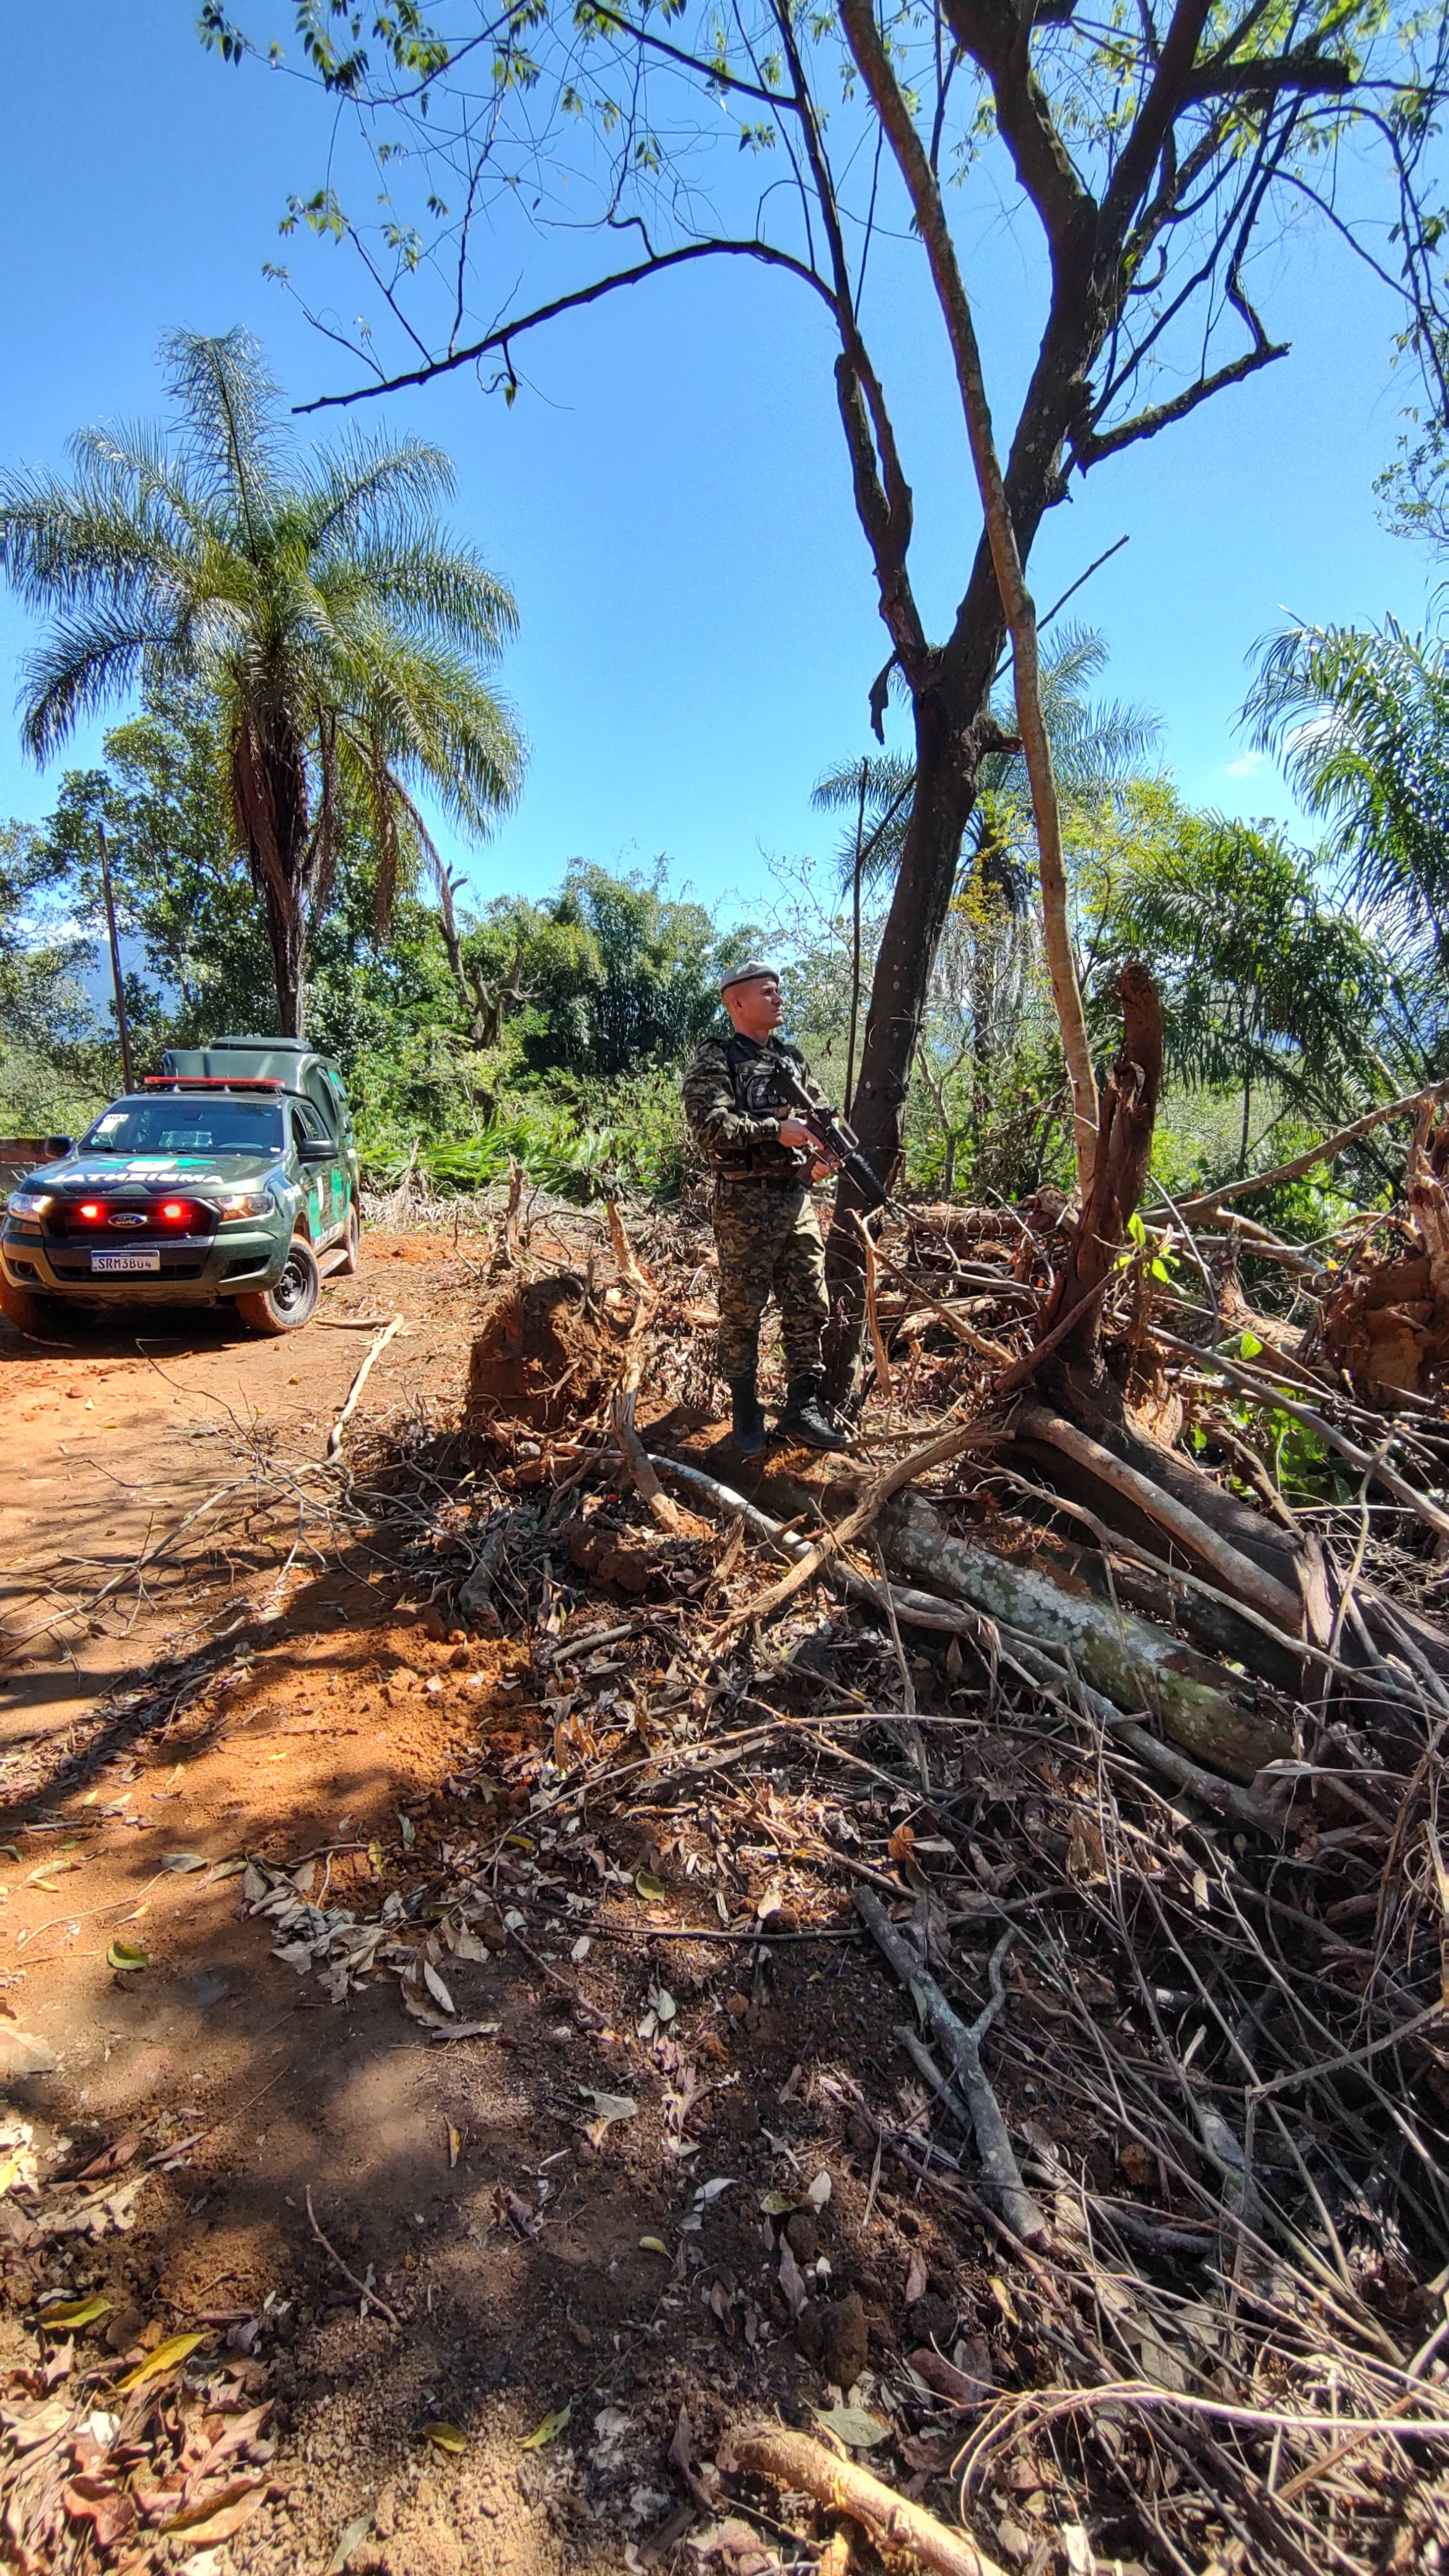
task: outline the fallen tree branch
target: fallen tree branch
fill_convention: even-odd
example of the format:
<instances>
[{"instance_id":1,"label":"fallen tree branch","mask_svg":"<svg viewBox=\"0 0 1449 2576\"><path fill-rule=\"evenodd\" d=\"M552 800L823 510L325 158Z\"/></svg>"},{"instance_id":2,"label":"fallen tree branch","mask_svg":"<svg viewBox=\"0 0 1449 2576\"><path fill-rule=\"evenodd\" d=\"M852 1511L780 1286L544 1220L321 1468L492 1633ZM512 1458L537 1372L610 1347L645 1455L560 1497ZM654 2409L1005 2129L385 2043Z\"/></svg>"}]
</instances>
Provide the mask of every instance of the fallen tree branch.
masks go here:
<instances>
[{"instance_id":1,"label":"fallen tree branch","mask_svg":"<svg viewBox=\"0 0 1449 2576\"><path fill-rule=\"evenodd\" d=\"M1325 1138L1299 1156L1268 1171L1232 1181L1216 1189L1178 1202L1180 1214L1197 1216L1244 1195L1268 1189L1306 1174L1321 1163L1335 1160L1348 1146L1388 1121L1415 1112L1427 1104L1449 1098L1449 1080L1400 1097Z\"/></svg>"},{"instance_id":2,"label":"fallen tree branch","mask_svg":"<svg viewBox=\"0 0 1449 2576\"><path fill-rule=\"evenodd\" d=\"M955 1312L950 1305L923 1287L920 1281L867 1236L872 1258L909 1288L912 1298L932 1310L951 1331L970 1348L997 1364L1010 1363L1011 1354L998 1343L980 1333Z\"/></svg>"},{"instance_id":3,"label":"fallen tree branch","mask_svg":"<svg viewBox=\"0 0 1449 2576\"><path fill-rule=\"evenodd\" d=\"M333 1459L339 1454L346 1428L356 1408L370 1373L382 1352L402 1327L404 1317L400 1313L394 1315L377 1335L354 1376L347 1398L329 1433L326 1449L327 1459Z\"/></svg>"},{"instance_id":4,"label":"fallen tree branch","mask_svg":"<svg viewBox=\"0 0 1449 2576\"><path fill-rule=\"evenodd\" d=\"M1449 1537L1449 1513L1386 1464L1378 1454L1362 1450L1315 1409L1296 1403L1264 1376L1176 1337L1154 1322L1153 1337L1165 1347L1186 1356L1199 1365L1216 1370L1255 1401L1287 1415L1322 1438L1361 1474L1373 1478L1441 1537Z\"/></svg>"},{"instance_id":5,"label":"fallen tree branch","mask_svg":"<svg viewBox=\"0 0 1449 2576\"><path fill-rule=\"evenodd\" d=\"M844 2460L807 2435L777 2426L750 2427L729 2437L728 2456L739 2470L767 2478L781 2488L810 2496L825 2513L844 2514L863 2526L871 2540L887 2552L908 2553L937 2576L1004 2576L1000 2566L984 2554L964 2531L953 2531L919 2505L909 2502L852 2461Z\"/></svg>"},{"instance_id":6,"label":"fallen tree branch","mask_svg":"<svg viewBox=\"0 0 1449 2576\"><path fill-rule=\"evenodd\" d=\"M320 2227L313 2206L311 2188L309 2184L305 2190L306 2208L313 2235L342 2275L359 2294L364 2304L374 2306L395 2329L401 2330L401 2322L395 2310L373 2289L350 2269Z\"/></svg>"},{"instance_id":7,"label":"fallen tree branch","mask_svg":"<svg viewBox=\"0 0 1449 2576\"><path fill-rule=\"evenodd\" d=\"M1001 2002L999 1992L974 2028L967 2026L951 2006L919 1954L891 1920L879 1898L870 1889L858 1889L854 1901L856 1910L906 1989L912 1993L927 2020L951 2050L953 2062L947 2082L961 2098L960 2105L974 2133L984 2175L997 2200L1004 2221L1026 2245L1043 2245L1051 2233L1045 2215L1024 2185L999 2104L980 2063L977 2031L983 2033Z\"/></svg>"},{"instance_id":8,"label":"fallen tree branch","mask_svg":"<svg viewBox=\"0 0 1449 2576\"><path fill-rule=\"evenodd\" d=\"M730 1615L713 1641L715 1653L735 1628L774 1616L845 1546L869 1526L887 1501L922 1472L947 1461L984 1437L994 1436L982 1426L975 1423L945 1434L885 1469L843 1521L831 1529L764 1595Z\"/></svg>"},{"instance_id":9,"label":"fallen tree branch","mask_svg":"<svg viewBox=\"0 0 1449 2576\"><path fill-rule=\"evenodd\" d=\"M1083 1468L1096 1480L1131 1503L1212 1571L1228 1594L1246 1601L1292 1637L1303 1620L1303 1600L1231 1545L1164 1489L1118 1458L1111 1451L1046 1406L1033 1402L1020 1408L1015 1425L1021 1432L1054 1448Z\"/></svg>"},{"instance_id":10,"label":"fallen tree branch","mask_svg":"<svg viewBox=\"0 0 1449 2576\"><path fill-rule=\"evenodd\" d=\"M656 1523L673 1534L678 1534L682 1527L678 1512L663 1491L652 1463L635 1428L633 1420L637 1389L620 1389L615 1395L613 1410L613 1431L634 1486Z\"/></svg>"},{"instance_id":11,"label":"fallen tree branch","mask_svg":"<svg viewBox=\"0 0 1449 2576\"><path fill-rule=\"evenodd\" d=\"M1134 1717L1149 1713L1188 1755L1247 1783L1269 1762L1292 1752L1286 1728L1256 1713L1250 1688L1223 1667L1181 1644L1171 1633L1119 1607L1064 1588L1031 1564L1015 1561L943 1530L935 1516L909 1497L892 1515L885 1545L900 1569L968 1602L1014 1637L1045 1649L1059 1687L1064 1662L1117 1710Z\"/></svg>"}]
</instances>

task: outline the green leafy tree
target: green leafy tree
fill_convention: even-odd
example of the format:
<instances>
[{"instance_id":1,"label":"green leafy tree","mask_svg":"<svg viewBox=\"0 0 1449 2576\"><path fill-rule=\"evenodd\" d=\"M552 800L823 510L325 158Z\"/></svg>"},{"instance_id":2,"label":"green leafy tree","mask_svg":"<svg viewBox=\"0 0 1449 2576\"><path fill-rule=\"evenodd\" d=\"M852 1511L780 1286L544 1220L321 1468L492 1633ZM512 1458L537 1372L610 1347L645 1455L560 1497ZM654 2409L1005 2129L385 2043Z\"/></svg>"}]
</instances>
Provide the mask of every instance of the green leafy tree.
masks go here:
<instances>
[{"instance_id":1,"label":"green leafy tree","mask_svg":"<svg viewBox=\"0 0 1449 2576\"><path fill-rule=\"evenodd\" d=\"M655 279L768 266L773 292L802 291L824 329L810 336L832 374L850 481L885 633L876 709L894 671L910 701L914 778L906 840L876 955L855 1115L871 1157L892 1162L932 972L993 732L986 720L1009 615L1034 736L1033 621L1020 578L1044 518L1084 474L1159 435L1289 353L1278 320L1293 264L1263 257L1292 214L1376 255L1381 208L1417 211L1449 75L1439 15L1371 0L1309 0L1292 10L1171 0L1087 14L1072 0L1021 9L1004 0L852 0L810 11L789 0L672 0L667 11L543 0L500 13L472 0L437 21L423 0L378 10L339 0L248 0L203 0L203 35L230 61L268 60L295 36L296 72L325 90L326 180L289 206L292 233L348 247L366 271L369 309L351 336L355 372L333 399L352 400L468 367L513 399L522 355L564 315ZM918 414L922 342L894 326L914 285L925 295L960 440L956 559L943 558L938 528L918 547L904 414ZM985 385L973 311L984 248L1009 203L1016 283L1037 347L1010 389ZM1059 869L1047 848L1054 981L1080 1087L1086 1088ZM835 1243L837 1276L855 1256L846 1195ZM937 625L918 572L924 552L931 590L954 605ZM831 1362L841 1392L850 1356L843 1339ZM498 277L511 263L518 291L499 300ZM1335 177L1355 167L1352 208ZM904 402L888 381L898 352Z\"/></svg>"},{"instance_id":2,"label":"green leafy tree","mask_svg":"<svg viewBox=\"0 0 1449 2576\"><path fill-rule=\"evenodd\" d=\"M78 931L67 900L65 862L42 832L20 822L0 825L0 1132L26 1134L73 1127L93 1110L110 1078L109 1051L81 979L91 960L90 944Z\"/></svg>"},{"instance_id":3,"label":"green leafy tree","mask_svg":"<svg viewBox=\"0 0 1449 2576\"><path fill-rule=\"evenodd\" d=\"M1449 651L1440 639L1410 634L1390 617L1380 630L1294 625L1264 643L1244 715L1255 744L1276 754L1301 805L1328 826L1330 851L1352 898L1371 909L1385 934L1410 952L1428 943L1449 981Z\"/></svg>"},{"instance_id":4,"label":"green leafy tree","mask_svg":"<svg viewBox=\"0 0 1449 2576\"><path fill-rule=\"evenodd\" d=\"M142 683L153 709L169 690L199 691L214 709L223 749L230 824L263 905L282 1032L304 1033L308 938L329 907L348 821L366 825L379 927L384 925L410 858L443 873L416 798L425 787L462 828L481 835L520 784L523 750L513 720L488 678L517 619L512 597L472 550L447 537L434 512L451 488L451 466L436 447L355 438L303 457L286 436L277 391L249 334L208 338L179 332L165 346L179 432L89 430L75 440L73 479L12 469L0 476L0 565L25 604L51 622L25 673L24 736L37 759L53 754L80 718Z\"/></svg>"},{"instance_id":5,"label":"green leafy tree","mask_svg":"<svg viewBox=\"0 0 1449 2576\"><path fill-rule=\"evenodd\" d=\"M1112 1035L1111 997L1119 965L1130 955L1147 962L1162 994L1166 1064L1187 1085L1241 1093L1238 1171L1248 1168L1253 1097L1270 1098L1278 1115L1295 1109L1331 1122L1377 1096L1391 1080L1383 1049L1398 1042L1399 1001L1389 959L1358 921L1325 898L1325 871L1270 824L1253 825L1183 809L1164 782L1129 795L1121 812L1100 820L1082 868L1081 901L1098 905L1094 997L1103 1047Z\"/></svg>"}]
</instances>

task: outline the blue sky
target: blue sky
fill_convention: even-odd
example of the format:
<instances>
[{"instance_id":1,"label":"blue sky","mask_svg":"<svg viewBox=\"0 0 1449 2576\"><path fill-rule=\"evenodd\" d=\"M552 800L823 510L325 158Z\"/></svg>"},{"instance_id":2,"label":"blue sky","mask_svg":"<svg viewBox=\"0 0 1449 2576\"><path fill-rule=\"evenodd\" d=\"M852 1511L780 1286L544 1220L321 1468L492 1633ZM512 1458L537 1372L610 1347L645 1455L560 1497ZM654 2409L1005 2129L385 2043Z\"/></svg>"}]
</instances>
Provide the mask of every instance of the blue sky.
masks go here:
<instances>
[{"instance_id":1,"label":"blue sky","mask_svg":"<svg viewBox=\"0 0 1449 2576\"><path fill-rule=\"evenodd\" d=\"M727 909L758 912L770 896L767 856L823 846L808 794L820 769L867 747L866 692L885 650L834 415L825 318L788 279L730 263L640 288L532 343L529 383L511 412L461 377L387 405L386 420L446 445L458 465L457 521L516 590L523 627L504 674L533 750L523 801L468 867L478 893L545 889L574 856L633 866L667 854L676 883ZM353 382L353 372L263 275L286 194L321 175L322 130L308 93L286 78L226 70L196 44L194 0L55 0L11 25L0 217L10 247L0 453L55 466L79 424L162 409L154 349L168 327L254 327L295 398ZM1079 603L1110 645L1109 690L1161 713L1165 753L1187 797L1243 813L1292 812L1282 784L1233 734L1249 647L1284 611L1348 621L1425 618L1426 560L1378 526L1371 484L1395 445L1402 389L1388 375L1393 302L1340 247L1306 231L1283 245L1265 319L1294 355L1154 442L1100 468L1048 522L1031 567L1041 606L1124 532L1131 540ZM943 618L959 588L977 512L932 318L903 268L884 334L920 529L914 561L924 599ZM982 225L971 278L999 409L1018 374L1035 316L1026 268L1001 222ZM22 757L9 711L29 627L11 599L0 594L0 814L39 817L49 784ZM349 316L361 299L341 258L318 272ZM92 756L98 728L69 756Z\"/></svg>"}]
</instances>

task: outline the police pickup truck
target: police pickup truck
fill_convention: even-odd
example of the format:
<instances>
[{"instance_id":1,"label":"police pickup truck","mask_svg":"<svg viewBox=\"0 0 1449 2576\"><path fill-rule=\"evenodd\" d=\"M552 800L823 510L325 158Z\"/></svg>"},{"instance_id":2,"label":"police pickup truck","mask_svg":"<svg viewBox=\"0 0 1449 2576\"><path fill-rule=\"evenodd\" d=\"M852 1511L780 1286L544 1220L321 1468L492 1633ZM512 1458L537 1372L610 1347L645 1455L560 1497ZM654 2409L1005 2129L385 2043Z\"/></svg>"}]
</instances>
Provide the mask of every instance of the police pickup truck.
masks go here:
<instances>
[{"instance_id":1,"label":"police pickup truck","mask_svg":"<svg viewBox=\"0 0 1449 2576\"><path fill-rule=\"evenodd\" d=\"M47 1139L50 1158L28 1172L9 1198L0 1232L0 1311L23 1330L43 1335L72 1305L233 1303L245 1324L268 1336L292 1332L311 1319L324 1275L357 1271L360 1248L357 1156L344 1085L335 1066L294 1039L222 1038L199 1050L168 1050L141 1091L113 1100L80 1140Z\"/></svg>"}]
</instances>

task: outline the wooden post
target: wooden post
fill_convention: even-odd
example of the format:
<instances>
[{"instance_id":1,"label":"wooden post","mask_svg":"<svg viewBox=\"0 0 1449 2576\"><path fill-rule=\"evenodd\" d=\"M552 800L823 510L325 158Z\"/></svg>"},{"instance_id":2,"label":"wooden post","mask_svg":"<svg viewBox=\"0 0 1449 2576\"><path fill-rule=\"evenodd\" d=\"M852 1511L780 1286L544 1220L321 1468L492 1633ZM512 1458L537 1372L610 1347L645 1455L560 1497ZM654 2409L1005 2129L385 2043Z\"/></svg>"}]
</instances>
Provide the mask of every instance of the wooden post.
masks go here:
<instances>
[{"instance_id":1,"label":"wooden post","mask_svg":"<svg viewBox=\"0 0 1449 2576\"><path fill-rule=\"evenodd\" d=\"M114 908L107 839L104 826L98 816L96 824L113 980L113 988L122 1063L123 1087L128 1094L134 1087L129 1028L124 997L118 937Z\"/></svg>"}]
</instances>

